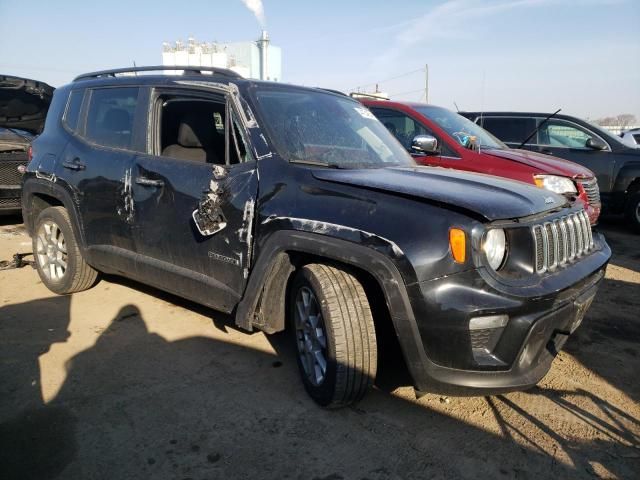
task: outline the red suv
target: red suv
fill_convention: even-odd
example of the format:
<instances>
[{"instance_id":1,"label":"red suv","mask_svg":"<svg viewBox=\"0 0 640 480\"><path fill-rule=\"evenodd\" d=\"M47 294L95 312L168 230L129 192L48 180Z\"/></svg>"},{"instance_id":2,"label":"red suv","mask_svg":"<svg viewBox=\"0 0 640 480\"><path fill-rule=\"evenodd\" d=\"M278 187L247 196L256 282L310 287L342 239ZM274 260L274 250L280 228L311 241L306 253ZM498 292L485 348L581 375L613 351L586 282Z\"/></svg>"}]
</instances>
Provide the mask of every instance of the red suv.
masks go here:
<instances>
[{"instance_id":1,"label":"red suv","mask_svg":"<svg viewBox=\"0 0 640 480\"><path fill-rule=\"evenodd\" d=\"M596 178L590 170L575 163L550 156L525 150L511 149L483 128L464 117L444 108L426 104L383 100L374 100L359 98L361 102L387 127L419 163L489 174L526 182L582 202L592 224L596 224L601 208Z\"/></svg>"}]
</instances>

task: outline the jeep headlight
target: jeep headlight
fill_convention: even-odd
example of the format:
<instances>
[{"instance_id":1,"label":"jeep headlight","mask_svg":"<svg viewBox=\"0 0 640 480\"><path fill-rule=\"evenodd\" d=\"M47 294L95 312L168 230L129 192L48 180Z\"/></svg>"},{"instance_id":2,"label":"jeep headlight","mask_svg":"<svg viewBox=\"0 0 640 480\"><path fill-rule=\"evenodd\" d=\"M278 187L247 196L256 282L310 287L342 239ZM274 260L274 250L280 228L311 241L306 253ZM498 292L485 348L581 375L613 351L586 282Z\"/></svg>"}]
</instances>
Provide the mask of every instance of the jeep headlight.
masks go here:
<instances>
[{"instance_id":1,"label":"jeep headlight","mask_svg":"<svg viewBox=\"0 0 640 480\"><path fill-rule=\"evenodd\" d=\"M552 175L534 175L534 181L537 186L541 188L544 188L558 194L575 194L577 191L574 182L570 178Z\"/></svg>"},{"instance_id":2,"label":"jeep headlight","mask_svg":"<svg viewBox=\"0 0 640 480\"><path fill-rule=\"evenodd\" d=\"M487 231L484 237L482 248L489 264L496 272L503 265L507 251L506 235L503 229L495 228Z\"/></svg>"}]
</instances>

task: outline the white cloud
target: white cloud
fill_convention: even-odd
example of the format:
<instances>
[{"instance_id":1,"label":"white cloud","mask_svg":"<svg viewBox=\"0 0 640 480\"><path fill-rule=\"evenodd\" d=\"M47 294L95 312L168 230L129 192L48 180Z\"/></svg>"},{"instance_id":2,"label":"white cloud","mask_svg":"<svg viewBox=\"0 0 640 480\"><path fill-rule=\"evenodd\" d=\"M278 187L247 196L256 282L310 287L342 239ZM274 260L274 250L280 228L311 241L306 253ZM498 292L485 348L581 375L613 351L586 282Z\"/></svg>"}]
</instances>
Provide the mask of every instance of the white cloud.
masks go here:
<instances>
[{"instance_id":1,"label":"white cloud","mask_svg":"<svg viewBox=\"0 0 640 480\"><path fill-rule=\"evenodd\" d=\"M241 0L244 5L253 13L258 21L263 28L266 23L266 21L263 4L261 0Z\"/></svg>"},{"instance_id":2,"label":"white cloud","mask_svg":"<svg viewBox=\"0 0 640 480\"><path fill-rule=\"evenodd\" d=\"M394 26L397 32L392 41L392 45L375 58L373 64L374 68L379 68L395 60L406 50L419 44L425 44L434 39L457 39L472 38L470 27L475 23L484 21L488 17L495 16L512 10L535 8L553 5L567 5L564 0L526 0L496 1L488 2L480 0L449 0L440 4L425 14L411 20L403 22ZM576 0L583 6L589 4L611 4L620 3L620 0Z\"/></svg>"}]
</instances>

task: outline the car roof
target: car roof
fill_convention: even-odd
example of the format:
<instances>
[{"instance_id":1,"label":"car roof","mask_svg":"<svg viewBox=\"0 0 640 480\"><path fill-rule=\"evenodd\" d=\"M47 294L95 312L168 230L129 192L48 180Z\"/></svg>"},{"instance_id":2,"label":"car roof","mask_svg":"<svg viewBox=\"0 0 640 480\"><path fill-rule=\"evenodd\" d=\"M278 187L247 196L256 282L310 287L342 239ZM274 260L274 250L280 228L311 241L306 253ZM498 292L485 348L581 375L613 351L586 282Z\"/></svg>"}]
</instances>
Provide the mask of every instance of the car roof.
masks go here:
<instances>
[{"instance_id":1,"label":"car roof","mask_svg":"<svg viewBox=\"0 0 640 480\"><path fill-rule=\"evenodd\" d=\"M72 89L77 86L85 88L100 86L163 86L174 85L178 82L201 82L202 86L195 83L188 85L195 88L199 86L206 88L206 83L233 83L242 88L262 85L273 89L292 90L290 89L313 91L344 97L345 95L339 92L320 88L301 86L285 83L246 78L230 70L209 67L169 66L152 66L150 67L139 67L108 70L88 73L77 76L71 83L64 87ZM174 73L145 73L147 72L176 72ZM146 72L142 75L137 75L138 72ZM210 74L205 74L201 72L210 72ZM176 73L181 70L184 73Z\"/></svg>"}]
</instances>

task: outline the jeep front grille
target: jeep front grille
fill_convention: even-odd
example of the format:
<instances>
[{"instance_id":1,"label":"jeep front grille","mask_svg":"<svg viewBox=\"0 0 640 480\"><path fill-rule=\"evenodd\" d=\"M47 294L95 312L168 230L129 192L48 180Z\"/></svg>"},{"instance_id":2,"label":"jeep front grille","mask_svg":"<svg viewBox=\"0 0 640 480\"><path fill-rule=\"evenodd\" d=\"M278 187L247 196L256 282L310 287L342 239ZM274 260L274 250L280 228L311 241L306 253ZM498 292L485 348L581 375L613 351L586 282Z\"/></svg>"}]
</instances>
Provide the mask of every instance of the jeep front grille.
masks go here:
<instances>
[{"instance_id":1,"label":"jeep front grille","mask_svg":"<svg viewBox=\"0 0 640 480\"><path fill-rule=\"evenodd\" d=\"M554 270L582 256L594 247L592 232L589 220L586 211L582 211L531 227L534 241L535 257L535 272L540 273Z\"/></svg>"},{"instance_id":2,"label":"jeep front grille","mask_svg":"<svg viewBox=\"0 0 640 480\"><path fill-rule=\"evenodd\" d=\"M600 194L597 179L593 178L594 179L582 180L578 180L584 189L588 199L589 203L594 206L598 206L602 204L601 203Z\"/></svg>"}]
</instances>

